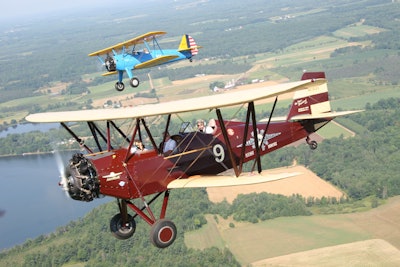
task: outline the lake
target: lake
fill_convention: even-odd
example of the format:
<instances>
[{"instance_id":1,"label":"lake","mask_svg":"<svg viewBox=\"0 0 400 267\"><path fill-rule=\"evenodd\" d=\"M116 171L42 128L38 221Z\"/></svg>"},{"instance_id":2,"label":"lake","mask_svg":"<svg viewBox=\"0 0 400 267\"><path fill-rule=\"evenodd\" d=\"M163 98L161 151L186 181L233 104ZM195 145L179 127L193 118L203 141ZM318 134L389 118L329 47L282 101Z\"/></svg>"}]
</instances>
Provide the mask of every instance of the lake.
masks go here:
<instances>
[{"instance_id":1,"label":"lake","mask_svg":"<svg viewBox=\"0 0 400 267\"><path fill-rule=\"evenodd\" d=\"M6 211L0 219L0 251L22 243L28 239L33 239L43 234L51 233L59 227L67 224L71 221L82 217L95 207L107 202L113 201L113 199L108 197L100 199L96 199L90 203L77 201L68 198L58 185L60 175L57 166L55 154L49 155L36 155L2 158L0 158L0 211ZM71 152L60 155L65 164L73 153Z\"/></svg>"}]
</instances>

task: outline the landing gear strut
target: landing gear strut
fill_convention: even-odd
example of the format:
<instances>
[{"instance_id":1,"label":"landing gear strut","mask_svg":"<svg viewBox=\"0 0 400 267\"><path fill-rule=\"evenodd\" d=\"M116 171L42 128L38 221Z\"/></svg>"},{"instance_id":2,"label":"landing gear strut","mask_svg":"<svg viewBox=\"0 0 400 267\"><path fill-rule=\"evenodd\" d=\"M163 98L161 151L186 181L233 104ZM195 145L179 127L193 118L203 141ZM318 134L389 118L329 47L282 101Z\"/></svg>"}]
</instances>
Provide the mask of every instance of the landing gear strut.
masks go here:
<instances>
[{"instance_id":1,"label":"landing gear strut","mask_svg":"<svg viewBox=\"0 0 400 267\"><path fill-rule=\"evenodd\" d=\"M134 235L136 228L135 217L139 216L151 226L150 239L154 246L161 248L165 248L171 245L175 241L177 234L177 230L175 225L172 221L165 219L166 209L168 203L169 191L164 191L164 198L160 214L159 219L156 219L149 205L163 193L159 193L151 199L148 203L143 200L144 204L142 208L140 208L128 200L118 200L120 212L113 217L110 222L110 229L114 236L119 239L127 239ZM128 214L127 207L133 210L136 214L132 216ZM147 210L147 214L143 211Z\"/></svg>"},{"instance_id":2,"label":"landing gear strut","mask_svg":"<svg viewBox=\"0 0 400 267\"><path fill-rule=\"evenodd\" d=\"M313 140L310 140L309 136L307 136L306 141L309 146L311 150L313 150L317 149L318 145L319 144L315 141Z\"/></svg>"}]
</instances>

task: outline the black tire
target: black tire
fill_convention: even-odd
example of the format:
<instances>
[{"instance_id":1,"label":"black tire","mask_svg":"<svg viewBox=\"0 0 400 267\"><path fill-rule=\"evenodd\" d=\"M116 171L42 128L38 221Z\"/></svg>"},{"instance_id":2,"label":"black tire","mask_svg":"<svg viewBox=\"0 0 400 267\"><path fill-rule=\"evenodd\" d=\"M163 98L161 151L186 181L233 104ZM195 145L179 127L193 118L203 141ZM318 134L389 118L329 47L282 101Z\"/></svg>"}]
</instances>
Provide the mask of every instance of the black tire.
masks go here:
<instances>
[{"instance_id":1,"label":"black tire","mask_svg":"<svg viewBox=\"0 0 400 267\"><path fill-rule=\"evenodd\" d=\"M136 228L136 223L134 219L131 215L128 214L128 221L126 225L124 227L122 224L122 217L121 213L117 213L110 221L110 230L114 236L118 239L124 240L129 238L132 237L135 232Z\"/></svg>"},{"instance_id":2,"label":"black tire","mask_svg":"<svg viewBox=\"0 0 400 267\"><path fill-rule=\"evenodd\" d=\"M117 82L115 85L115 89L118 91L123 91L125 88L125 86L123 82Z\"/></svg>"},{"instance_id":3,"label":"black tire","mask_svg":"<svg viewBox=\"0 0 400 267\"><path fill-rule=\"evenodd\" d=\"M159 248L165 248L169 246L175 241L177 233L177 230L175 224L171 221L166 219L162 219L157 221L152 225L150 236L151 241L153 245Z\"/></svg>"},{"instance_id":4,"label":"black tire","mask_svg":"<svg viewBox=\"0 0 400 267\"><path fill-rule=\"evenodd\" d=\"M135 88L136 87L138 87L140 83L138 78L134 77L130 80L130 85Z\"/></svg>"},{"instance_id":5,"label":"black tire","mask_svg":"<svg viewBox=\"0 0 400 267\"><path fill-rule=\"evenodd\" d=\"M315 141L310 141L309 144L310 149L313 150L317 149L318 145L319 144Z\"/></svg>"}]
</instances>

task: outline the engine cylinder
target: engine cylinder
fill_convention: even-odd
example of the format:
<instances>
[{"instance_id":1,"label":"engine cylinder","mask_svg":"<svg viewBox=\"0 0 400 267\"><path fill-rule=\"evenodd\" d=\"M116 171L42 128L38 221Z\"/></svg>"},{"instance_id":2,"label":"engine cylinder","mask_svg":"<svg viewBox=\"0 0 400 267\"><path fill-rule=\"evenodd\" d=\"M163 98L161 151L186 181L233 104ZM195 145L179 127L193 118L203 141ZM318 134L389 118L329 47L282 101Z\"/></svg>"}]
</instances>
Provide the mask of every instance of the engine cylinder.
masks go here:
<instances>
[{"instance_id":1,"label":"engine cylinder","mask_svg":"<svg viewBox=\"0 0 400 267\"><path fill-rule=\"evenodd\" d=\"M69 161L69 165L66 169L65 178L66 176L67 190L68 193L71 198L76 200L89 202L95 198L99 198L100 194L100 185L98 180L96 171L91 163L88 159L84 157L82 153L75 153Z\"/></svg>"}]
</instances>

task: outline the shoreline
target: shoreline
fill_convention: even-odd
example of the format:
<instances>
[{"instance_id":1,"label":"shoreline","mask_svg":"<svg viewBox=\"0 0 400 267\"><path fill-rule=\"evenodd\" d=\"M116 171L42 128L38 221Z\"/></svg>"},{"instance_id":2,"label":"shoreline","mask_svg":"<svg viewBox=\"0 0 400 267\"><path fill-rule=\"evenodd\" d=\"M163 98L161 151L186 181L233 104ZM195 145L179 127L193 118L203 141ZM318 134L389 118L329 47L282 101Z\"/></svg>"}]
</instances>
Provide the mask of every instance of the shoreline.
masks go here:
<instances>
[{"instance_id":1,"label":"shoreline","mask_svg":"<svg viewBox=\"0 0 400 267\"><path fill-rule=\"evenodd\" d=\"M3 158L21 157L27 156L42 155L51 155L56 153L56 151L54 150L50 151L46 151L40 152L42 151L32 152L25 152L21 154L12 154L0 155L0 159ZM76 149L67 149L63 150L57 150L57 152L61 152L76 151Z\"/></svg>"}]
</instances>

